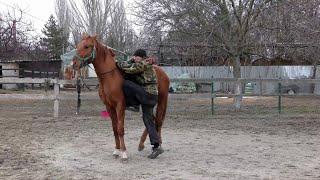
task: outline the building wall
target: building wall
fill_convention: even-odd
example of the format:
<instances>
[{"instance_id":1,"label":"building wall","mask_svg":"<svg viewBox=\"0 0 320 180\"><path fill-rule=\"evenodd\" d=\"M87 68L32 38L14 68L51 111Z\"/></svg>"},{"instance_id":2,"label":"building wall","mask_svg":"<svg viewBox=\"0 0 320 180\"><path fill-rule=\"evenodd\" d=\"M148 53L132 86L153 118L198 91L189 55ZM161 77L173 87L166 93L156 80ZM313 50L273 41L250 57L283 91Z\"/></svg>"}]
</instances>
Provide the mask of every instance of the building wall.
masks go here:
<instances>
[{"instance_id":1,"label":"building wall","mask_svg":"<svg viewBox=\"0 0 320 180\"><path fill-rule=\"evenodd\" d=\"M19 77L19 65L16 63L0 63L0 66L2 66L2 75L4 77ZM3 84L2 87L2 89L16 89L18 86L15 84ZM4 69L17 69L15 70L3 70Z\"/></svg>"},{"instance_id":2,"label":"building wall","mask_svg":"<svg viewBox=\"0 0 320 180\"><path fill-rule=\"evenodd\" d=\"M64 69L61 69L61 61L30 61L28 62L20 62L20 68L21 68L27 71L25 72L24 73L24 77L32 77L32 74L31 71L34 71L38 73L33 74L34 77L36 78L40 78L40 75L42 79L43 78L54 78L59 77L60 73L63 75L63 72L60 72ZM51 72L49 74L45 73L47 72ZM43 72L41 74L39 72ZM54 74L52 73L55 72ZM60 78L62 78L61 76Z\"/></svg>"}]
</instances>

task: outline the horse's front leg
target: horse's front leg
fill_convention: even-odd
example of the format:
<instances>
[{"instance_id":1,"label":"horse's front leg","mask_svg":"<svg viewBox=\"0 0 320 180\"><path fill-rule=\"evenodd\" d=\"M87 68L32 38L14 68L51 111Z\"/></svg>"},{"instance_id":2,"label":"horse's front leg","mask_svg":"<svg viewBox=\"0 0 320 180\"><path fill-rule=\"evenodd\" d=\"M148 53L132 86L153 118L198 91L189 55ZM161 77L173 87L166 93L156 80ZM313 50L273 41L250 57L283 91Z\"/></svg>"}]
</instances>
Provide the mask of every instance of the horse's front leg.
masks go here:
<instances>
[{"instance_id":1,"label":"horse's front leg","mask_svg":"<svg viewBox=\"0 0 320 180\"><path fill-rule=\"evenodd\" d=\"M113 153L113 156L116 158L120 156L121 155L120 146L120 141L118 133L118 120L116 110L113 108L109 108L107 105L107 110L110 114L111 120L112 120L112 124L115 140L115 149Z\"/></svg>"},{"instance_id":2,"label":"horse's front leg","mask_svg":"<svg viewBox=\"0 0 320 180\"><path fill-rule=\"evenodd\" d=\"M112 125L114 134L115 142L115 149L113 153L113 155L115 158L119 157L121 153L120 148L120 141L117 128L118 120L116 111L114 107L111 107L110 103L108 102L105 94L101 85L99 85L99 96L102 101L103 101L106 106L106 108L110 115L112 121Z\"/></svg>"},{"instance_id":3,"label":"horse's front leg","mask_svg":"<svg viewBox=\"0 0 320 180\"><path fill-rule=\"evenodd\" d=\"M124 138L124 127L125 109L125 104L124 100L119 102L118 103L116 109L118 121L117 127L117 131L119 136L120 143L121 157L122 160L126 161L128 158L126 151L126 148Z\"/></svg>"}]
</instances>

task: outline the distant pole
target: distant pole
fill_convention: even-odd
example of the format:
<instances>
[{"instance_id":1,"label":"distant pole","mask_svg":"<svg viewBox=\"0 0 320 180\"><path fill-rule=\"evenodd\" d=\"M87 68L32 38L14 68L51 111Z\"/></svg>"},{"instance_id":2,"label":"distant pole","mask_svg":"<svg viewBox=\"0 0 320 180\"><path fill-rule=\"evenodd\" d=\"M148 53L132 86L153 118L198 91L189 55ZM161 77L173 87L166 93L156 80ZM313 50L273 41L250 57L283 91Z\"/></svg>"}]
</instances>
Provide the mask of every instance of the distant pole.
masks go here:
<instances>
[{"instance_id":1,"label":"distant pole","mask_svg":"<svg viewBox=\"0 0 320 180\"><path fill-rule=\"evenodd\" d=\"M279 80L278 87L278 95L279 93L278 100L278 112L280 115L281 111L281 92L282 86L280 81ZM281 78L280 79L281 81Z\"/></svg>"},{"instance_id":2,"label":"distant pole","mask_svg":"<svg viewBox=\"0 0 320 180\"><path fill-rule=\"evenodd\" d=\"M77 105L76 114L79 114L81 103L81 98L80 97L81 91L80 78L78 78L77 81L77 86L76 84L77 92Z\"/></svg>"},{"instance_id":3,"label":"distant pole","mask_svg":"<svg viewBox=\"0 0 320 180\"><path fill-rule=\"evenodd\" d=\"M211 115L214 115L214 102L215 94L214 90L215 88L214 83L212 80L211 89ZM213 79L213 75L211 78Z\"/></svg>"},{"instance_id":4,"label":"distant pole","mask_svg":"<svg viewBox=\"0 0 320 180\"><path fill-rule=\"evenodd\" d=\"M43 72L39 71L39 78L42 78L42 73ZM42 84L40 82L39 87L40 85L40 91L42 88Z\"/></svg>"},{"instance_id":5,"label":"distant pole","mask_svg":"<svg viewBox=\"0 0 320 180\"><path fill-rule=\"evenodd\" d=\"M25 72L23 68L21 69L22 71L22 78L25 78ZM23 83L22 86L22 90L25 91L25 83Z\"/></svg>"},{"instance_id":6,"label":"distant pole","mask_svg":"<svg viewBox=\"0 0 320 180\"><path fill-rule=\"evenodd\" d=\"M34 77L34 70L33 68L31 74L32 72L32 80ZM34 83L32 83L32 91L34 88Z\"/></svg>"}]
</instances>

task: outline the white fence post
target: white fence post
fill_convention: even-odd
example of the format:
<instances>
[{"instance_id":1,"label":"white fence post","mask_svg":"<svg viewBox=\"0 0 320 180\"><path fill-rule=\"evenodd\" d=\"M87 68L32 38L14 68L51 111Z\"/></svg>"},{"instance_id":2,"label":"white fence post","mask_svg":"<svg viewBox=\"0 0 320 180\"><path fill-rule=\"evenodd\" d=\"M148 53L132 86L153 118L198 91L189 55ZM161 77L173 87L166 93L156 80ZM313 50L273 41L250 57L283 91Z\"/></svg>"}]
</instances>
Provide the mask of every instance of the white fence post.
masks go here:
<instances>
[{"instance_id":1,"label":"white fence post","mask_svg":"<svg viewBox=\"0 0 320 180\"><path fill-rule=\"evenodd\" d=\"M54 82L54 118L57 118L59 114L59 98L58 100L59 96L59 87L58 80L57 78Z\"/></svg>"}]
</instances>

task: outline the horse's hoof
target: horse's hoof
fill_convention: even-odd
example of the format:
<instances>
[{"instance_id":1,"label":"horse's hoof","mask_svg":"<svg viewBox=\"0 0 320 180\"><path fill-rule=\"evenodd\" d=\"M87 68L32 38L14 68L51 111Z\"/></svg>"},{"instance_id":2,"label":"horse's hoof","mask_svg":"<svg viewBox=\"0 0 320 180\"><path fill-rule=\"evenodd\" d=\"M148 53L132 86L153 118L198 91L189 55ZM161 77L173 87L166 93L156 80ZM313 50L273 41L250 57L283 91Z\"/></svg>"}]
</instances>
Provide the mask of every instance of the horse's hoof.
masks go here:
<instances>
[{"instance_id":1,"label":"horse's hoof","mask_svg":"<svg viewBox=\"0 0 320 180\"><path fill-rule=\"evenodd\" d=\"M138 151L142 151L145 147L144 144L139 144Z\"/></svg>"},{"instance_id":2,"label":"horse's hoof","mask_svg":"<svg viewBox=\"0 0 320 180\"><path fill-rule=\"evenodd\" d=\"M121 162L124 163L128 163L128 158L121 158Z\"/></svg>"},{"instance_id":3,"label":"horse's hoof","mask_svg":"<svg viewBox=\"0 0 320 180\"><path fill-rule=\"evenodd\" d=\"M119 149L115 149L113 153L112 154L115 159L116 159L120 156L121 152Z\"/></svg>"},{"instance_id":4,"label":"horse's hoof","mask_svg":"<svg viewBox=\"0 0 320 180\"><path fill-rule=\"evenodd\" d=\"M121 162L128 162L128 157L126 151L122 152L121 153Z\"/></svg>"}]
</instances>

